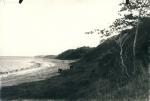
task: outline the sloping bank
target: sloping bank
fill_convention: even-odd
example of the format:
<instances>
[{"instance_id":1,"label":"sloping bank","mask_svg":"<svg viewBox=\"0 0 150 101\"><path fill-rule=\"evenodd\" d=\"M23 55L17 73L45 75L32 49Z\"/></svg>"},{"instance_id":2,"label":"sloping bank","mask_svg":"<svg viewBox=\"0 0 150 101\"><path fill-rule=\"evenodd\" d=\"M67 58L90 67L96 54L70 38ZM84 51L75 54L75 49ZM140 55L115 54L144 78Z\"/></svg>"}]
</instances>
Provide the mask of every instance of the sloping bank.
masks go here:
<instances>
[{"instance_id":1,"label":"sloping bank","mask_svg":"<svg viewBox=\"0 0 150 101\"><path fill-rule=\"evenodd\" d=\"M97 101L136 101L148 101L149 78L148 69L147 62L148 64L147 54L148 36L150 33L150 19L146 19L146 21L141 25L136 45L136 70L133 74L134 69L133 68L133 57L132 50L133 42L135 31L135 29L127 30L122 32L120 36L118 35L106 40L106 41L88 53L78 61L72 64L72 69L64 71L58 76L50 78L46 80L35 82L22 84L15 86L6 87L2 88L2 98L5 99L40 99L44 100L49 99L57 99L76 100L91 101L91 99L95 99ZM120 48L116 42L120 38L126 33L128 33L127 37L128 37L124 45L123 50L123 54L124 62L126 66L126 72L129 72L127 77L126 74L122 69L122 66L120 56Z\"/></svg>"}]
</instances>

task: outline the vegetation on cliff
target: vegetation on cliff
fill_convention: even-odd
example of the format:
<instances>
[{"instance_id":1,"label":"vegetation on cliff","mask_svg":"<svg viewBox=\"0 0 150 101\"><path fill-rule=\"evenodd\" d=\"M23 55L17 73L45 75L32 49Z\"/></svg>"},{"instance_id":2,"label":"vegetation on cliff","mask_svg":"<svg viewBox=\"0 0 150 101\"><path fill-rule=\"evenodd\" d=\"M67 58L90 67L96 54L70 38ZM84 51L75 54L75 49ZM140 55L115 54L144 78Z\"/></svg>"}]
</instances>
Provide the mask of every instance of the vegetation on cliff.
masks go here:
<instances>
[{"instance_id":1,"label":"vegetation on cliff","mask_svg":"<svg viewBox=\"0 0 150 101\"><path fill-rule=\"evenodd\" d=\"M83 101L87 100L87 101L92 99L98 101L148 101L149 93L149 84L148 61L148 52L147 54L148 46L148 41L150 37L150 18L148 12L145 13L149 4L149 0L146 4L141 0L130 1L130 5L124 5L120 11L126 11L126 10L130 12L130 14L125 14L122 18L116 19L116 21L107 29L102 30L101 32L105 37L115 32L119 33L119 35L114 36L106 40L101 44L93 49L87 48L83 48L83 52L81 48L74 50L69 50L57 56L57 58L62 59L79 59L78 61L71 64L72 68L61 73L57 76L41 81L28 83L10 87L6 87L2 88L2 98L5 99L55 99L76 100ZM139 15L134 15L132 13L138 9L140 10ZM139 16L141 14L143 16Z\"/></svg>"},{"instance_id":2,"label":"vegetation on cliff","mask_svg":"<svg viewBox=\"0 0 150 101\"><path fill-rule=\"evenodd\" d=\"M83 100L94 99L98 101L109 101L107 100L115 101L119 100L128 101L133 101L138 100L143 101L147 101L148 97L149 76L147 62L148 64L147 51L148 39L150 31L149 29L150 23L150 18L144 18L142 24L141 24L139 33L140 37L137 38L136 65L137 69L135 75L132 74L133 70L133 57L132 48L133 42L132 38L134 37L135 29L126 30L122 31L120 35L115 36L108 39L97 47L92 50L86 54L83 58L72 64L73 69L64 71L65 72L58 76L50 78L46 80L41 81L22 84L10 87L6 87L2 88L2 98L5 99L54 99L79 100ZM127 68L127 73L128 71L129 76L126 75L125 71L122 70L120 55L120 48L116 42L125 33L129 33L127 39L123 48L124 52L124 62Z\"/></svg>"},{"instance_id":3,"label":"vegetation on cliff","mask_svg":"<svg viewBox=\"0 0 150 101\"><path fill-rule=\"evenodd\" d=\"M76 49L70 49L63 52L56 57L58 59L67 60L80 59L81 58L86 54L94 48L87 47L83 46L85 47L81 47Z\"/></svg>"}]
</instances>

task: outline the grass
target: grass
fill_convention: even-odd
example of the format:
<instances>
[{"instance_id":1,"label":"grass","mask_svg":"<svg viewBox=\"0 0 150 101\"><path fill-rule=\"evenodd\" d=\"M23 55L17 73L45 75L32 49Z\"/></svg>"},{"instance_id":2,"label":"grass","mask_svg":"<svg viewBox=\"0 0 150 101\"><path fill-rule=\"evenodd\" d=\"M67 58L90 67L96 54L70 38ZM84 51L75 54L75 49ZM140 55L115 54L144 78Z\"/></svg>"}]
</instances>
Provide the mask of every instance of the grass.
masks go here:
<instances>
[{"instance_id":1,"label":"grass","mask_svg":"<svg viewBox=\"0 0 150 101\"><path fill-rule=\"evenodd\" d=\"M133 43L134 29L129 30L129 39L126 41L124 49L125 55L125 63L130 76L126 78L121 70L120 58L119 53L120 50L114 40L118 38L118 36L113 37L107 40L97 47L91 51L87 53L75 63L73 63L73 69L61 72L63 74L48 79L46 80L34 82L26 83L14 86L6 87L2 88L2 99L12 100L13 99L32 99L36 100L38 99L45 100L52 99L56 101L62 99L66 101L148 101L149 93L149 76L147 62L147 55L146 51L147 41L147 35L149 34L143 33L148 30L150 33L149 29L145 30L145 26L139 34L141 36L137 40L136 68L136 72L137 73L133 74L133 69L132 60L133 62L132 47Z\"/></svg>"}]
</instances>

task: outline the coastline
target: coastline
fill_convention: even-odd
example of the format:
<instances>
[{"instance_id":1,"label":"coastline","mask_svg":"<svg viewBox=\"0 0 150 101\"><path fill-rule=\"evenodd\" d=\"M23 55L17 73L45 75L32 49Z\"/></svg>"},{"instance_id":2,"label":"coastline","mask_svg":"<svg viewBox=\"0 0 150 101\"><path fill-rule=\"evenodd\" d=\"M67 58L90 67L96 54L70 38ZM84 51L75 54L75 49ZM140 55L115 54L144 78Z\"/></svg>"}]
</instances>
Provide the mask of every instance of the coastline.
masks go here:
<instances>
[{"instance_id":1,"label":"coastline","mask_svg":"<svg viewBox=\"0 0 150 101\"><path fill-rule=\"evenodd\" d=\"M49 64L51 65L47 66L40 66L44 64L41 64L43 63L37 64L35 62L36 66L33 66L27 69L24 69L10 73L2 75L1 78L1 87L12 86L24 83L32 82L37 81L44 80L51 77L58 75L59 75L58 70L59 69L69 69L69 63L74 62L71 60L65 60L51 59L47 59L50 60Z\"/></svg>"}]
</instances>

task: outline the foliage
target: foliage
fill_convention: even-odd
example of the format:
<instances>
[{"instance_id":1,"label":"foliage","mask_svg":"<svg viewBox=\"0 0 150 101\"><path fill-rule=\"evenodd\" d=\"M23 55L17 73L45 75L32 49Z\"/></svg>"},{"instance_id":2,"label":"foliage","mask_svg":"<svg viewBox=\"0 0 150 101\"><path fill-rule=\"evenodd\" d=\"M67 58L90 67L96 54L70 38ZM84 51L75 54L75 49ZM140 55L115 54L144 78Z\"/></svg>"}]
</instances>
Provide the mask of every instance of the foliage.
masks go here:
<instances>
[{"instance_id":1,"label":"foliage","mask_svg":"<svg viewBox=\"0 0 150 101\"><path fill-rule=\"evenodd\" d=\"M138 43L138 52L137 57L138 55L138 60L137 65L140 70L139 69L138 75L134 78L130 79L128 83L125 79L127 78L122 77L120 65L120 59L119 52L120 50L118 46L115 42L115 38L116 39L120 38L117 36L112 37L108 39L97 47L93 49L89 52L81 59L75 63L74 64L74 69L70 70L67 71L65 75L63 74L44 80L40 81L32 82L21 84L14 86L10 86L2 88L2 94L1 96L3 100L8 100L31 99L37 99L46 100L53 99L58 100L63 99L66 101L72 101L80 99L79 101L90 101L94 99L96 101L147 101L148 95L149 80L148 68L145 68L144 61L142 60L146 59L142 56L147 56L145 49L143 46L145 45L147 34L142 34L146 32L150 33L150 29L147 28L150 24L150 19L147 18L142 20L145 22L140 26L140 33L141 37L139 37L137 41ZM126 47L123 47L128 56L125 60L125 62L127 66L128 71L130 71L132 66L130 66L132 61L132 55L129 54L133 52L131 48L133 44L132 43L134 29L130 29L123 31L121 34L128 32L129 37L125 44Z\"/></svg>"},{"instance_id":2,"label":"foliage","mask_svg":"<svg viewBox=\"0 0 150 101\"><path fill-rule=\"evenodd\" d=\"M83 56L93 49L94 48L87 47L83 46L85 47L81 47L76 49L70 49L65 51L57 56L56 58L59 59L67 60L78 59L82 58Z\"/></svg>"},{"instance_id":3,"label":"foliage","mask_svg":"<svg viewBox=\"0 0 150 101\"><path fill-rule=\"evenodd\" d=\"M107 37L115 33L119 33L123 30L128 29L135 28L137 24L137 20L139 15L139 12L140 10L141 18L148 17L150 16L150 0L130 0L130 1L129 5L125 4L125 2L121 2L119 5L121 6L121 10L120 8L118 15L120 16L107 28L103 29L97 29L93 31L86 32L86 34L90 34L97 33L101 35L101 37Z\"/></svg>"}]
</instances>

